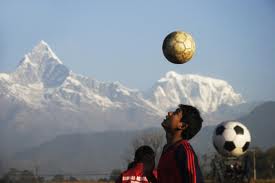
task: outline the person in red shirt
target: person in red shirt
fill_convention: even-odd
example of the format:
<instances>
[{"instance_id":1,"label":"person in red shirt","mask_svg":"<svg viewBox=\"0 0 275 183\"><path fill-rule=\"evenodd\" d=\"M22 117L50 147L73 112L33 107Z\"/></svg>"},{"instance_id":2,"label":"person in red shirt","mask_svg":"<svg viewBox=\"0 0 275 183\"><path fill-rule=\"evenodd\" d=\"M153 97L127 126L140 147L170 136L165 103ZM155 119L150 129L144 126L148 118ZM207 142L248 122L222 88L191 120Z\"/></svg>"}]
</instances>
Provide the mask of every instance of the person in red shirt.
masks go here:
<instances>
[{"instance_id":1,"label":"person in red shirt","mask_svg":"<svg viewBox=\"0 0 275 183\"><path fill-rule=\"evenodd\" d=\"M135 152L135 157L133 162L128 165L128 169L122 173L118 179L117 179L116 183L148 183L151 181L148 181L147 177L148 175L156 177L156 171L154 171L155 163L155 154L153 150L150 146L145 145L138 148Z\"/></svg>"},{"instance_id":2,"label":"person in red shirt","mask_svg":"<svg viewBox=\"0 0 275 183\"><path fill-rule=\"evenodd\" d=\"M167 144L164 146L162 154L158 164L157 172L158 176L156 180L152 174L149 179L153 182L164 183L202 183L204 182L201 171L199 166L197 157L192 147L188 141L196 135L200 131L202 124L203 120L200 115L200 113L194 106L184 105L180 104L178 108L173 112L168 112L168 114L162 123L162 126L166 132L166 136Z\"/></svg>"}]
</instances>

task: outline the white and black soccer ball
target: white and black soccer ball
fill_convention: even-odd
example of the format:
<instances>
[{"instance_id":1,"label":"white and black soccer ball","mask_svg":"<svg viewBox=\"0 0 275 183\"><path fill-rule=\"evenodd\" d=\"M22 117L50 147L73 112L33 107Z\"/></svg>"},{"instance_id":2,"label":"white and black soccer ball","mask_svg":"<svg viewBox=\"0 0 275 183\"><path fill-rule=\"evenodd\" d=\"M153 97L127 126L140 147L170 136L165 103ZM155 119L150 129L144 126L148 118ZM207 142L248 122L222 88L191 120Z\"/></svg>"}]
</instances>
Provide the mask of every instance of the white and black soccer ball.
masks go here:
<instances>
[{"instance_id":1,"label":"white and black soccer ball","mask_svg":"<svg viewBox=\"0 0 275 183\"><path fill-rule=\"evenodd\" d=\"M244 154L247 150L251 141L251 137L248 129L241 123L237 121L225 121L218 125L215 130L213 136L213 144L215 148L218 152L219 153L224 156L240 156Z\"/></svg>"}]
</instances>

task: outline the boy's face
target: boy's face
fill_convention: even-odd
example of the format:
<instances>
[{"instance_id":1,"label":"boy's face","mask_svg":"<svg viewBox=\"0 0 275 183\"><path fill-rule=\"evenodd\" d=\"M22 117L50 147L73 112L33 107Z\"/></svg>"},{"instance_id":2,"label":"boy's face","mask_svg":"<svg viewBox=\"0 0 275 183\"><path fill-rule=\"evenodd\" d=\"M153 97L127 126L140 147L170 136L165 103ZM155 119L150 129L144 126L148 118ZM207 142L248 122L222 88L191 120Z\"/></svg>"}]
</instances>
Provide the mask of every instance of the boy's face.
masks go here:
<instances>
[{"instance_id":1,"label":"boy's face","mask_svg":"<svg viewBox=\"0 0 275 183\"><path fill-rule=\"evenodd\" d=\"M163 121L162 123L162 127L164 128L166 132L174 132L174 131L183 129L183 127L184 123L181 122L182 116L182 112L180 108L177 109L173 112L168 112L167 116L166 117Z\"/></svg>"}]
</instances>

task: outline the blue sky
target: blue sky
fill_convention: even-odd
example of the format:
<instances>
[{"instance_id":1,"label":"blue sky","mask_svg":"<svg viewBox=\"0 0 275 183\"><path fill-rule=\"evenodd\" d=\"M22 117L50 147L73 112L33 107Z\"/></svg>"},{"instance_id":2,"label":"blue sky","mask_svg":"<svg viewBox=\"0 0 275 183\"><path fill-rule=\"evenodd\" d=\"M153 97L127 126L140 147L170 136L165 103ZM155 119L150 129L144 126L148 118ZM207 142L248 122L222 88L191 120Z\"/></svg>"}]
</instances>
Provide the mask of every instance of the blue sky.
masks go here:
<instances>
[{"instance_id":1,"label":"blue sky","mask_svg":"<svg viewBox=\"0 0 275 183\"><path fill-rule=\"evenodd\" d=\"M134 1L124 0L109 1L105 0L95 1L71 1L67 0L29 1L22 1L2 0L0 4L0 72L10 72L14 70L22 57L28 52L41 40L46 41L62 61L66 65L76 73L96 78L101 81L119 81L126 86L143 90L150 88L154 83L168 71L173 70L182 74L199 74L226 80L240 93L249 101L262 100L275 100L275 2L271 0L264 0L222 1L218 0L208 1L182 1L142 0ZM163 56L161 48L164 37L169 33L176 30L190 32L196 41L197 51L194 57L189 63L181 65L174 65L166 61Z\"/></svg>"}]
</instances>

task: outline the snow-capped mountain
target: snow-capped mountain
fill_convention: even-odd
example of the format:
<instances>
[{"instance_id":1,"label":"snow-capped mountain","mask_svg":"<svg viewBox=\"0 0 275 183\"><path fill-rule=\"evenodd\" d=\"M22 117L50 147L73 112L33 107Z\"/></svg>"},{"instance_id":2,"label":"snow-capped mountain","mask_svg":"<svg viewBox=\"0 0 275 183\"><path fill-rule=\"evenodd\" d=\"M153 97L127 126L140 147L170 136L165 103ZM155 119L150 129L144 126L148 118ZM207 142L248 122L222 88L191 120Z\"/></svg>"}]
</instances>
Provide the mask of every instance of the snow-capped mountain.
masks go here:
<instances>
[{"instance_id":1,"label":"snow-capped mountain","mask_svg":"<svg viewBox=\"0 0 275 183\"><path fill-rule=\"evenodd\" d=\"M170 108L174 108L176 104L182 103L191 105L195 106L199 108L201 112L206 113L210 113L216 111L219 107L223 105L227 105L231 106L238 105L245 102L241 95L235 92L231 85L230 85L225 81L217 79L195 75L189 74L181 75L173 71L169 71L164 77L157 81L157 82L149 93L149 99L154 105L158 106L161 110L165 111Z\"/></svg>"},{"instance_id":2,"label":"snow-capped mountain","mask_svg":"<svg viewBox=\"0 0 275 183\"><path fill-rule=\"evenodd\" d=\"M130 89L117 82L110 83L104 82L100 82L92 78L85 77L74 73L65 66L50 48L46 42L41 41L30 53L26 54L18 66L15 72L8 74L0 74L0 89L1 95L11 96L22 101L34 107L45 105L52 101L66 105L78 106L82 104L90 104L97 105L103 109L107 107L124 107L134 103L134 104L149 110L158 114L162 114L170 108L175 106L175 104L183 103L193 105L199 108L202 112L207 113L216 111L220 105L227 105L232 106L244 103L242 96L234 91L234 90L226 81L191 74L181 75L173 71L168 72L164 77L157 81L157 82L150 91L146 92L147 97L143 97L142 93L135 89Z\"/></svg>"},{"instance_id":3,"label":"snow-capped mountain","mask_svg":"<svg viewBox=\"0 0 275 183\"><path fill-rule=\"evenodd\" d=\"M150 103L142 98L141 94L138 90L130 89L117 82L110 83L104 82L100 82L94 79L82 76L74 73L63 64L51 49L46 42L41 41L30 53L26 54L18 66L15 72L8 74L0 74L1 95L11 96L26 103L31 107L35 108L47 105L50 102L54 102L64 106L69 105L69 106L78 107L83 104L97 105L103 109L107 107L111 107L115 108L124 107L130 103L144 107L147 109L154 108Z\"/></svg>"},{"instance_id":4,"label":"snow-capped mountain","mask_svg":"<svg viewBox=\"0 0 275 183\"><path fill-rule=\"evenodd\" d=\"M154 126L160 123L161 112L147 100L142 97L142 93L135 89L130 89L117 82L101 82L94 79L79 75L74 73L64 65L45 42L41 41L38 45L33 48L30 53L26 54L19 64L15 71L11 73L0 73L0 149L18 149L43 142L61 134L76 133L83 133L93 131L124 129L132 128L137 129ZM19 142L24 139L24 143Z\"/></svg>"},{"instance_id":5,"label":"snow-capped mountain","mask_svg":"<svg viewBox=\"0 0 275 183\"><path fill-rule=\"evenodd\" d=\"M34 47L32 51L28 54L24 56L19 65L14 73L12 73L12 78L19 84L26 85L40 83L46 88L56 87L63 83L69 74L69 69L65 66L62 63L47 44L42 40L38 45Z\"/></svg>"},{"instance_id":6,"label":"snow-capped mountain","mask_svg":"<svg viewBox=\"0 0 275 183\"><path fill-rule=\"evenodd\" d=\"M10 73L0 73L0 149L17 149L41 143L51 139L58 135L72 133L82 133L84 132L122 129L138 129L159 125L168 109L180 103L189 104L196 106L203 112L203 115L215 112L221 106L234 106L244 102L241 95L236 93L230 85L226 82L221 80L195 75L181 75L171 71L169 72L154 85L152 89L144 93L136 89L131 89L124 86L118 82L103 82L74 73L62 63L46 42L42 41L29 52L25 55L14 72Z\"/></svg>"}]
</instances>

